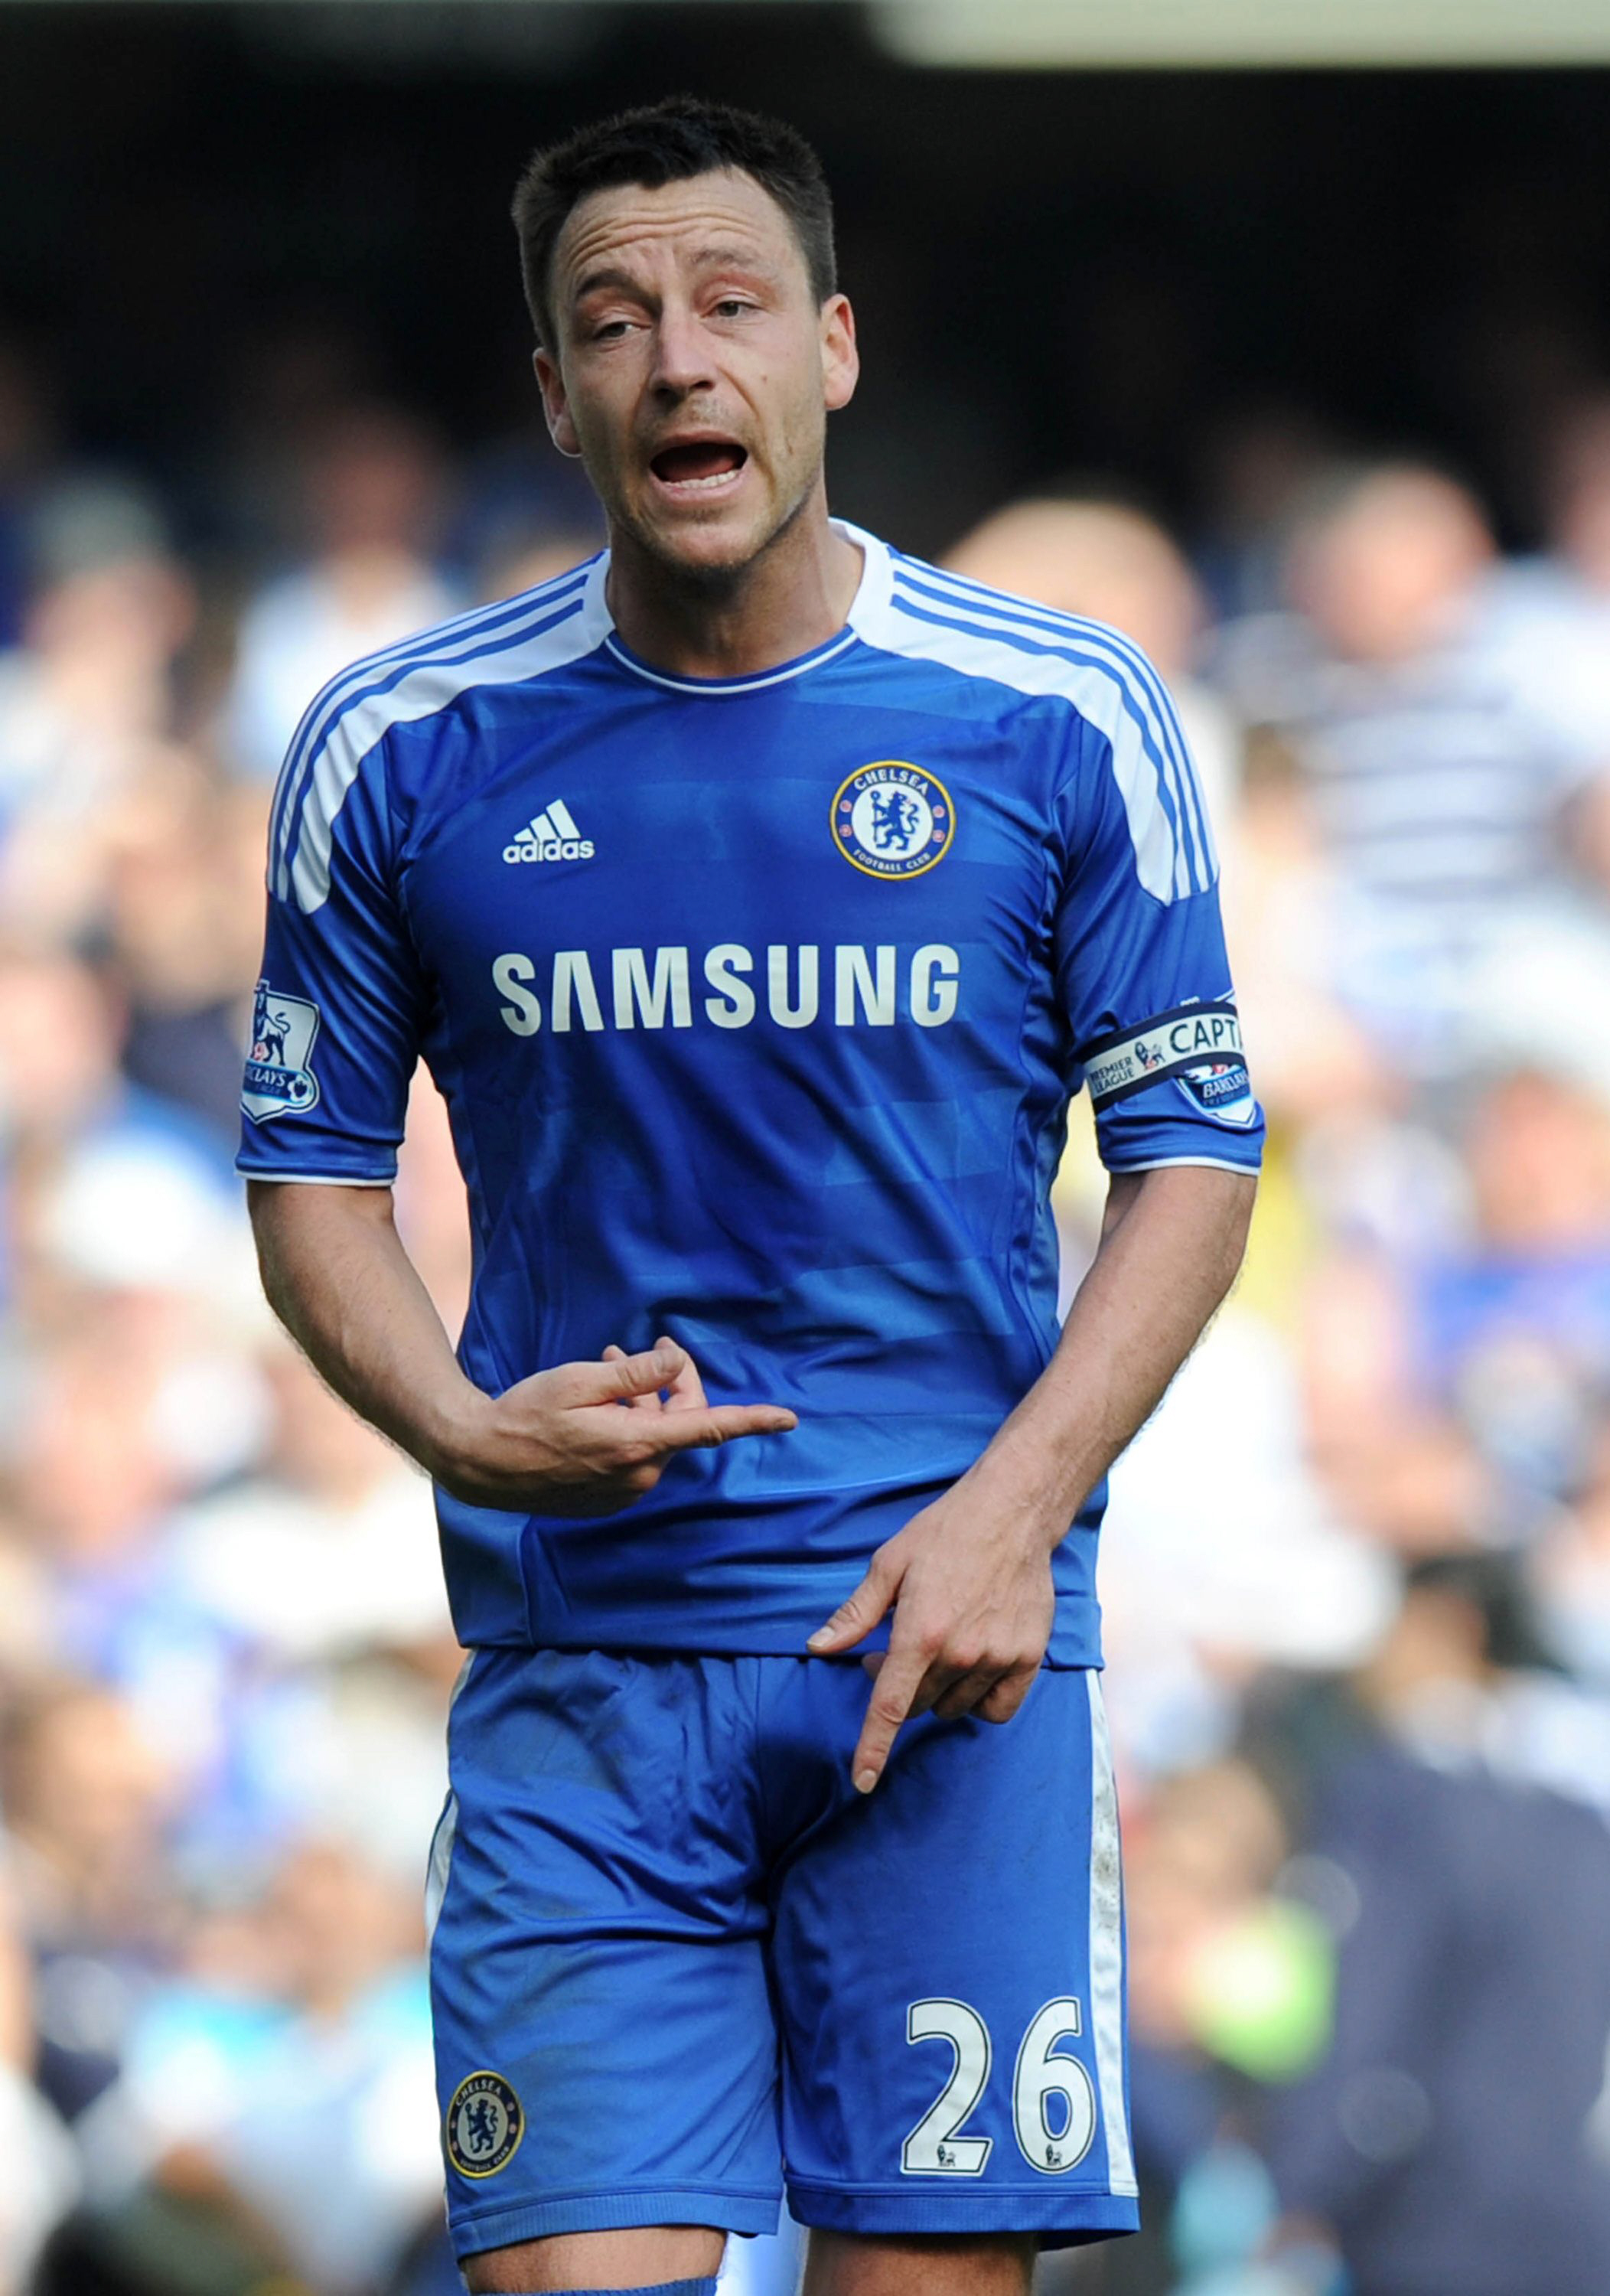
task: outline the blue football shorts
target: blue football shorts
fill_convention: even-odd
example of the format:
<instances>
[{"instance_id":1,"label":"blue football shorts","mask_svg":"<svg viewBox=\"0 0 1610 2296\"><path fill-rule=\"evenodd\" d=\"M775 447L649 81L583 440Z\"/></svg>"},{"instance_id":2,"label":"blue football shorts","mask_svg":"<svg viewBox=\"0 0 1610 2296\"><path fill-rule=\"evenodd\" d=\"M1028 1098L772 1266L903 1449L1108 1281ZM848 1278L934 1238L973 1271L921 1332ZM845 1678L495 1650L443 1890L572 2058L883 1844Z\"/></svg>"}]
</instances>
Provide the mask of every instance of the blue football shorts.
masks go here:
<instances>
[{"instance_id":1,"label":"blue football shorts","mask_svg":"<svg viewBox=\"0 0 1610 2296\"><path fill-rule=\"evenodd\" d=\"M1135 2229L1138 2217L1126 2098L1124 1955L1116 1808L1098 1673L1045 1669L1009 1725L923 1718L905 1726L876 1793L859 1797L848 1774L870 1685L858 1662L814 1659L487 1650L470 1659L449 1720L451 1793L431 1855L431 1978L451 2229L459 2256L556 2234L666 2223L772 2232L783 2193L801 2223L870 2234L1033 2233L1064 2246Z\"/></svg>"}]
</instances>

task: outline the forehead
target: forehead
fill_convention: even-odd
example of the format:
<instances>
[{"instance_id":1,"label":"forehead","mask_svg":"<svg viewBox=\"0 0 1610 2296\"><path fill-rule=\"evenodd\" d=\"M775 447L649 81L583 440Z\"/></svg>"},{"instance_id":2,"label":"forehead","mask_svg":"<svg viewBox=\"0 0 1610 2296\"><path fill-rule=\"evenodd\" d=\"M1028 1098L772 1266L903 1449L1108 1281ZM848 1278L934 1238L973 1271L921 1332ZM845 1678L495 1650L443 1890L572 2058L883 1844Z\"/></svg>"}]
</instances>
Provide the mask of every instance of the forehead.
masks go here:
<instances>
[{"instance_id":1,"label":"forehead","mask_svg":"<svg viewBox=\"0 0 1610 2296\"><path fill-rule=\"evenodd\" d=\"M753 178L736 170L716 170L654 188L633 184L614 185L586 194L569 213L555 243L552 269L553 285L560 297L576 293L593 270L656 270L668 264L695 263L708 254L740 258L775 272L791 265L804 272L804 257L789 217L778 202Z\"/></svg>"}]
</instances>

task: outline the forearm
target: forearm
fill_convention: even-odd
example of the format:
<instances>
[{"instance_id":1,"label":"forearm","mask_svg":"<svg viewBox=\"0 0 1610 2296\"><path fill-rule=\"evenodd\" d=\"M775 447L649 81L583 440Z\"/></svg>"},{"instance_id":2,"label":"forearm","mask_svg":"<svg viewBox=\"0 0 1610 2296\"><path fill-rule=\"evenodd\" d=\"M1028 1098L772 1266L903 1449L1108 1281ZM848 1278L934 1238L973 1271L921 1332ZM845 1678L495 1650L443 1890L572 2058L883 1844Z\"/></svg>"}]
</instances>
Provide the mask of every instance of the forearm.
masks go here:
<instances>
[{"instance_id":1,"label":"forearm","mask_svg":"<svg viewBox=\"0 0 1610 2296\"><path fill-rule=\"evenodd\" d=\"M396 1232L389 1189L251 1182L249 1197L265 1292L274 1312L329 1386L359 1414L435 1475L448 1472L462 1423L484 1398L462 1373L437 1312Z\"/></svg>"},{"instance_id":2,"label":"forearm","mask_svg":"<svg viewBox=\"0 0 1610 2296\"><path fill-rule=\"evenodd\" d=\"M1063 1537L1079 1507L1152 1412L1229 1290L1241 1261L1255 1189L1254 1178L1208 1167L1167 1167L1112 1178L1098 1252L1072 1305L1053 1359L968 1474L995 1503L1034 1523L1054 1546Z\"/></svg>"},{"instance_id":3,"label":"forearm","mask_svg":"<svg viewBox=\"0 0 1610 2296\"><path fill-rule=\"evenodd\" d=\"M461 1500L508 1510L590 1516L616 1513L651 1490L675 1453L754 1435L788 1432L797 1423L791 1409L765 1404L709 1406L692 1360L668 1338L633 1357L612 1346L599 1361L555 1365L531 1374L494 1398L462 1373L430 1298L396 1234L388 1190L253 1182L250 1206L266 1292L276 1313L332 1390Z\"/></svg>"}]
</instances>

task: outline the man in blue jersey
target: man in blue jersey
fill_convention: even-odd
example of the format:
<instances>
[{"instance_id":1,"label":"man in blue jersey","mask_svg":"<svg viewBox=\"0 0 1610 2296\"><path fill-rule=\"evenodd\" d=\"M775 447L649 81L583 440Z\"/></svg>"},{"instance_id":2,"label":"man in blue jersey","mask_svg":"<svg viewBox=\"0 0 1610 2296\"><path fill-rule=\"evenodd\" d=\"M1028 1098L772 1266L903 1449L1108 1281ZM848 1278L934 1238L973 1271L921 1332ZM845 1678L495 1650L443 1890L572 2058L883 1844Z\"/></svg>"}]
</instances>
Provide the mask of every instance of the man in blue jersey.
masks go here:
<instances>
[{"instance_id":1,"label":"man in blue jersey","mask_svg":"<svg viewBox=\"0 0 1610 2296\"><path fill-rule=\"evenodd\" d=\"M827 515L824 417L850 398L857 362L819 165L789 128L682 100L586 129L532 162L515 202L543 400L558 447L583 459L608 513L610 551L572 573L357 664L314 701L288 755L271 821L264 1029L247 1064L243 1155L269 1297L331 1386L434 1475L456 1624L471 1653L449 1726L453 1792L432 1853L432 1972L451 2225L471 2290L709 2293L727 2234L771 2229L781 2194L812 2230L811 2296L1017 2296L1038 2246L1096 2240L1137 2221L1124 2095L1121 1897L1092 1568L1108 1465L1161 1396L1238 1264L1261 1144L1218 923L1213 845L1171 702L1143 656L1120 636L941 574ZM410 1076L421 1053L447 1100L471 1208L476 1280L456 1357L394 1232L389 1193ZM1112 1186L1101 1246L1059 1336L1050 1186L1079 1085L1090 1087Z\"/></svg>"}]
</instances>

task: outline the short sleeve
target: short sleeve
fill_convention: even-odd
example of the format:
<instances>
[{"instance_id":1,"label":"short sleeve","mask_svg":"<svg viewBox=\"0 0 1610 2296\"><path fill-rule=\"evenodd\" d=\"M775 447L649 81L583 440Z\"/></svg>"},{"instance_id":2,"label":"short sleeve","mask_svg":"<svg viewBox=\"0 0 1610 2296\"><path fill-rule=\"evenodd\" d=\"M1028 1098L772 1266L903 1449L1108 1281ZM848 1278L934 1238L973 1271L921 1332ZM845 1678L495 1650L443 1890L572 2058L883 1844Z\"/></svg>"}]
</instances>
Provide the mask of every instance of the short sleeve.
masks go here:
<instances>
[{"instance_id":1,"label":"short sleeve","mask_svg":"<svg viewBox=\"0 0 1610 2296\"><path fill-rule=\"evenodd\" d=\"M360 757L339 721L315 753L299 735L282 772L270 821L265 952L254 997L241 1099L243 1135L236 1168L251 1177L387 1185L395 1177L409 1088L419 1055L425 1000L421 969L398 899L382 745Z\"/></svg>"},{"instance_id":2,"label":"short sleeve","mask_svg":"<svg viewBox=\"0 0 1610 2296\"><path fill-rule=\"evenodd\" d=\"M1053 921L1056 988L1080 1076L1090 1089L1102 1161L1112 1172L1188 1162L1256 1171L1265 1128L1247 1071L1222 934L1212 836L1183 736L1152 672L1155 704L1142 730L1119 750L1103 732L1084 723L1073 744L1074 767L1058 801L1064 872Z\"/></svg>"}]
</instances>

